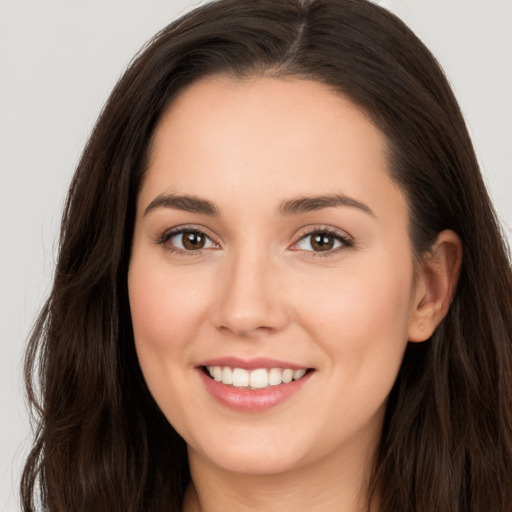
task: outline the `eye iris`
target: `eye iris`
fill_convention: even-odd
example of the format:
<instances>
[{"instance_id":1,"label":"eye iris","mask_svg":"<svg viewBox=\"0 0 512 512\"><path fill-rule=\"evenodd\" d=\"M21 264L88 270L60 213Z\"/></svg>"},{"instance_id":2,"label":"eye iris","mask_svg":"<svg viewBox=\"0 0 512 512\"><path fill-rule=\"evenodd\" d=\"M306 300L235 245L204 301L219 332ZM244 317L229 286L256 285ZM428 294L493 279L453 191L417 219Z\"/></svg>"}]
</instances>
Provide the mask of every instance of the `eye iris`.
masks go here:
<instances>
[{"instance_id":1,"label":"eye iris","mask_svg":"<svg viewBox=\"0 0 512 512\"><path fill-rule=\"evenodd\" d=\"M191 232L184 232L182 236L183 236L182 241L184 247L188 250L195 250L202 249L205 244L205 237L201 234L197 232L189 231Z\"/></svg>"},{"instance_id":2,"label":"eye iris","mask_svg":"<svg viewBox=\"0 0 512 512\"><path fill-rule=\"evenodd\" d=\"M316 251L325 251L329 250L333 248L335 243L334 237L323 233L321 234L316 234L311 237L311 244L312 248Z\"/></svg>"}]
</instances>

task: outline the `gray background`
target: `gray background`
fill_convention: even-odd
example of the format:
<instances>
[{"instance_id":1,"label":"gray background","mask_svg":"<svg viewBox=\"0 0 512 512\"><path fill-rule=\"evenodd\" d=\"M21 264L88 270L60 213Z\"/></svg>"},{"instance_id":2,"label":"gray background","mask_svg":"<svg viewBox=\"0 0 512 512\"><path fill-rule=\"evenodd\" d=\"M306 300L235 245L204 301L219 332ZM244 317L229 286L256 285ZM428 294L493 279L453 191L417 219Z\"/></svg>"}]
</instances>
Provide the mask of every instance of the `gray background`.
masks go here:
<instances>
[{"instance_id":1,"label":"gray background","mask_svg":"<svg viewBox=\"0 0 512 512\"><path fill-rule=\"evenodd\" d=\"M71 175L94 122L111 89L133 56L146 40L171 20L201 2L185 0L0 0L0 512L19 511L16 493L21 465L29 445L30 431L22 393L21 358L28 331L49 289L56 253L56 238L63 201ZM448 74L466 117L486 180L508 237L512 240L512 51L512 0L382 0L376 3L389 7L410 25L432 50Z\"/></svg>"}]
</instances>

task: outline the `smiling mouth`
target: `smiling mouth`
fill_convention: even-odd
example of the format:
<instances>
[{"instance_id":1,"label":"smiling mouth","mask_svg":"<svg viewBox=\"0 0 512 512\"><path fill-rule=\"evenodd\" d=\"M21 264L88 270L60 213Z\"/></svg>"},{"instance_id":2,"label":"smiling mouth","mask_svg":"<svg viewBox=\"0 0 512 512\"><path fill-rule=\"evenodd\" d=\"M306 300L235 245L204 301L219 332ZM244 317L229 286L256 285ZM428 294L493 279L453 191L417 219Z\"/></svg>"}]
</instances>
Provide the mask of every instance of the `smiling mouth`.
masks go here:
<instances>
[{"instance_id":1,"label":"smiling mouth","mask_svg":"<svg viewBox=\"0 0 512 512\"><path fill-rule=\"evenodd\" d=\"M311 369L272 368L259 368L252 370L241 368L225 366L203 366L203 371L212 379L220 383L237 388L252 389L262 389L273 386L278 386L302 379Z\"/></svg>"}]
</instances>

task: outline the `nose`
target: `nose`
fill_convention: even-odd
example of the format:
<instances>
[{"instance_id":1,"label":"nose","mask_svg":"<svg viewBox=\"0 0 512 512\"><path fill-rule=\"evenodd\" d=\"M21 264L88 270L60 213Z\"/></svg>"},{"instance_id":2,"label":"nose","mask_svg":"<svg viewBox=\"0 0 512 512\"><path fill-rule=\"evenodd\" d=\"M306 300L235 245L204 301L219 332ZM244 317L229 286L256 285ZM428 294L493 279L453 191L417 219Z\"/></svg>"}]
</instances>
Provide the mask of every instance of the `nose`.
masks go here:
<instances>
[{"instance_id":1,"label":"nose","mask_svg":"<svg viewBox=\"0 0 512 512\"><path fill-rule=\"evenodd\" d=\"M285 300L285 287L276 264L272 262L268 254L252 255L245 257L241 255L225 262L225 267L219 269L217 287L218 293L213 311L213 320L217 328L230 333L238 337L249 338L278 332L284 328L289 320L288 305Z\"/></svg>"}]
</instances>

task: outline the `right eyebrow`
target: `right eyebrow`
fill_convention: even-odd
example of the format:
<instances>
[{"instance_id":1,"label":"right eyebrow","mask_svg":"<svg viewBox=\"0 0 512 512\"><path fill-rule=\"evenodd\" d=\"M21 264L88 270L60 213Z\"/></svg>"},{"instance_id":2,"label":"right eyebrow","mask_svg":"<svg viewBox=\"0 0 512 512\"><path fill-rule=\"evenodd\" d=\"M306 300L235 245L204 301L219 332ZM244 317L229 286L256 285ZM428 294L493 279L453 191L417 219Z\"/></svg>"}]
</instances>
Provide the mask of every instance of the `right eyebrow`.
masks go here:
<instances>
[{"instance_id":1,"label":"right eyebrow","mask_svg":"<svg viewBox=\"0 0 512 512\"><path fill-rule=\"evenodd\" d=\"M220 212L218 207L213 203L207 200L188 195L165 194L161 194L151 201L144 211L144 217L153 210L159 207L176 209L185 211L213 216L218 216Z\"/></svg>"},{"instance_id":2,"label":"right eyebrow","mask_svg":"<svg viewBox=\"0 0 512 512\"><path fill-rule=\"evenodd\" d=\"M301 213L320 210L325 208L338 207L342 206L347 207L352 207L360 210L372 216L375 216L370 207L359 201L343 194L332 194L316 196L308 196L300 197L283 202L280 207L279 210L282 215L296 215Z\"/></svg>"}]
</instances>

